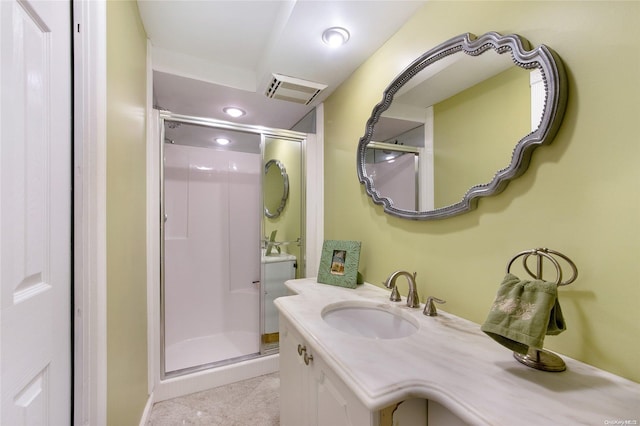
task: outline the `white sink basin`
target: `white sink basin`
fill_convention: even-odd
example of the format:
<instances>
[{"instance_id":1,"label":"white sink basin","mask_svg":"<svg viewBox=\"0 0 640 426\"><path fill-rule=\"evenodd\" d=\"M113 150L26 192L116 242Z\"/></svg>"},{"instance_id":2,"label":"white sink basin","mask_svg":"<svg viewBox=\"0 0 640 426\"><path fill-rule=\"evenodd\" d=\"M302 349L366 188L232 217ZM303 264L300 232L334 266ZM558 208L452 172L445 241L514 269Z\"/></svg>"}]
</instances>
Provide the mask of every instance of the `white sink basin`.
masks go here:
<instances>
[{"instance_id":1,"label":"white sink basin","mask_svg":"<svg viewBox=\"0 0 640 426\"><path fill-rule=\"evenodd\" d=\"M341 332L355 336L376 339L396 339L406 337L418 331L418 321L407 314L397 307L387 304L349 301L331 304L325 307L321 314L324 321Z\"/></svg>"}]
</instances>

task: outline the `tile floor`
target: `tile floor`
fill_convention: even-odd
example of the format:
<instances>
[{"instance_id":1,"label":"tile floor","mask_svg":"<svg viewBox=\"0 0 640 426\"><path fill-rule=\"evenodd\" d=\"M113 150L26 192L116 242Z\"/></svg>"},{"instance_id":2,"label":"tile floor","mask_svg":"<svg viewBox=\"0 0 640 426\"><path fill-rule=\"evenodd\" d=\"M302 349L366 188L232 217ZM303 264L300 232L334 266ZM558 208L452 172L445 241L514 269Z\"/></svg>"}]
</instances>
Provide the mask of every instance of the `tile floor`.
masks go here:
<instances>
[{"instance_id":1,"label":"tile floor","mask_svg":"<svg viewBox=\"0 0 640 426\"><path fill-rule=\"evenodd\" d=\"M280 382L278 373L274 373L181 397L156 403L152 409L148 426L204 425L217 426L279 426L279 388Z\"/></svg>"}]
</instances>

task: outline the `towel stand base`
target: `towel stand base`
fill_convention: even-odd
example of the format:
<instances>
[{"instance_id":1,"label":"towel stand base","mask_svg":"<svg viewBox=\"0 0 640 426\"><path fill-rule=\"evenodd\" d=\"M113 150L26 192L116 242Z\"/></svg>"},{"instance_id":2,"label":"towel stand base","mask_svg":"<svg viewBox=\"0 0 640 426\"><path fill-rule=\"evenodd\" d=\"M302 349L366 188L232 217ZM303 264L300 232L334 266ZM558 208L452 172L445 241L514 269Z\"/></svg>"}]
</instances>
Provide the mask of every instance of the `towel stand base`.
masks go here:
<instances>
[{"instance_id":1,"label":"towel stand base","mask_svg":"<svg viewBox=\"0 0 640 426\"><path fill-rule=\"evenodd\" d=\"M513 354L514 358L521 363L529 367L543 371L552 372L560 372L566 370L566 365L561 357L552 352L542 349L529 348L527 355L515 352Z\"/></svg>"}]
</instances>

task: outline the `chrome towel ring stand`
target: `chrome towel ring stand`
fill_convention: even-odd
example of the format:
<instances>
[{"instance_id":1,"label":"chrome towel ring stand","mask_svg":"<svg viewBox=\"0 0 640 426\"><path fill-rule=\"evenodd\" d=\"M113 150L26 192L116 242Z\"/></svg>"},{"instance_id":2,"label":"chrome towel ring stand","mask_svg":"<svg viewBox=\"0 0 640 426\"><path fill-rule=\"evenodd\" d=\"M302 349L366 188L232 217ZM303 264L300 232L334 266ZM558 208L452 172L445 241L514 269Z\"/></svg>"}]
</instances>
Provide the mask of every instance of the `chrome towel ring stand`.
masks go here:
<instances>
[{"instance_id":1,"label":"chrome towel ring stand","mask_svg":"<svg viewBox=\"0 0 640 426\"><path fill-rule=\"evenodd\" d=\"M506 272L509 273L512 265L516 259L523 257L523 266L526 272L532 277L539 280L543 279L543 261L545 258L551 262L556 270L556 278L555 282L557 286L564 286L573 283L576 279L578 275L578 270L574 262L564 254L547 248L537 248L523 251L515 255L507 265ZM543 371L554 372L560 372L566 370L566 365L561 357L550 351L540 348L529 347L527 354L513 353L514 358L526 366ZM572 276L565 281L562 281L563 275L562 268L555 256L564 260L570 267L572 271ZM527 261L532 255L536 256L537 265L535 274L528 266Z\"/></svg>"},{"instance_id":2,"label":"chrome towel ring stand","mask_svg":"<svg viewBox=\"0 0 640 426\"><path fill-rule=\"evenodd\" d=\"M578 273L577 267L573 261L565 255L559 252L546 248L537 248L523 251L515 255L508 264L506 270L508 274L512 265L515 260L523 256L523 267L530 276L537 279L542 279L543 271L543 259L545 258L551 261L556 270L557 277L555 283L559 286L564 286L572 283L576 280ZM554 256L557 256L563 259L572 268L572 274L571 278L563 282L562 280L563 276L562 268ZM528 258L532 255L536 255L537 259L537 269L535 273L529 269L527 262Z\"/></svg>"}]
</instances>

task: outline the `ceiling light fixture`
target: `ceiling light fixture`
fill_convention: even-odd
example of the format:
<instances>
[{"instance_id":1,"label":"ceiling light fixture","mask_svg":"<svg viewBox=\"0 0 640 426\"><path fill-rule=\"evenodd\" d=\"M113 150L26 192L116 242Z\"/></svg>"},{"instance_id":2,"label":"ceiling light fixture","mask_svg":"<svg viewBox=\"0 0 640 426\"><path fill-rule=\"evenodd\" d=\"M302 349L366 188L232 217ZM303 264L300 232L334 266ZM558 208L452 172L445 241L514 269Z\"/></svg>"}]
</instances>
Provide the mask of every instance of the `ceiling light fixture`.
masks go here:
<instances>
[{"instance_id":1,"label":"ceiling light fixture","mask_svg":"<svg viewBox=\"0 0 640 426\"><path fill-rule=\"evenodd\" d=\"M245 115L246 113L245 111L239 108L235 107L225 107L224 109L223 107L223 112L231 116L232 117L237 118Z\"/></svg>"},{"instance_id":2,"label":"ceiling light fixture","mask_svg":"<svg viewBox=\"0 0 640 426\"><path fill-rule=\"evenodd\" d=\"M332 27L325 30L322 35L322 39L324 43L331 47L338 47L343 45L349 40L350 36L349 32L345 28L339 27Z\"/></svg>"},{"instance_id":3,"label":"ceiling light fixture","mask_svg":"<svg viewBox=\"0 0 640 426\"><path fill-rule=\"evenodd\" d=\"M220 145L226 145L230 144L231 141L229 139L225 138L216 138L215 141Z\"/></svg>"}]
</instances>

